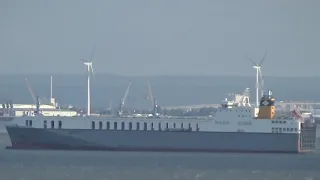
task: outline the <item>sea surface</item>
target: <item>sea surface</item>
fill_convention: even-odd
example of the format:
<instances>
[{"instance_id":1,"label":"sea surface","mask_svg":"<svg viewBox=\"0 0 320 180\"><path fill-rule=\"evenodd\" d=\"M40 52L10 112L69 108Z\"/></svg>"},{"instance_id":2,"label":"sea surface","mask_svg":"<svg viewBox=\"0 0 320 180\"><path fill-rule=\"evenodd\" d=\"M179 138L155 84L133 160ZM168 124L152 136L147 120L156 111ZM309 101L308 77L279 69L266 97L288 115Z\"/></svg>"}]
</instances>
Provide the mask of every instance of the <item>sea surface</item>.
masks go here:
<instances>
[{"instance_id":1,"label":"sea surface","mask_svg":"<svg viewBox=\"0 0 320 180\"><path fill-rule=\"evenodd\" d=\"M11 144L7 135L2 133L0 136L0 180L86 180L90 179L95 180L167 180L175 179L180 180L315 180L320 179L320 138L318 142L317 152L310 154L260 154L214 153L178 153L116 152L94 151L52 151L30 150L8 150L4 147Z\"/></svg>"}]
</instances>

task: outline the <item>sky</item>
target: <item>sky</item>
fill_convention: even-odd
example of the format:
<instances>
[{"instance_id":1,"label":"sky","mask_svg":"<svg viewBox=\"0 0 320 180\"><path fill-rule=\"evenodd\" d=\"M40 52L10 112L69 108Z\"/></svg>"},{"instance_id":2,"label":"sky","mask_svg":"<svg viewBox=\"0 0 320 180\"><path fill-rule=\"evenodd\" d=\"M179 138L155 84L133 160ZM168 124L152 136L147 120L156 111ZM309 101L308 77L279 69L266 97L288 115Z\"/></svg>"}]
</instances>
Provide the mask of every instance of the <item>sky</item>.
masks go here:
<instances>
[{"instance_id":1,"label":"sky","mask_svg":"<svg viewBox=\"0 0 320 180\"><path fill-rule=\"evenodd\" d=\"M260 61L265 52L269 52L262 66L262 73L267 76L320 76L320 58L319 53L320 33L320 0L314 0L218 0L118 0L28 0L0 0L0 74L33 74L37 73L82 74L86 73L86 68L80 60L82 58L89 59L95 44L96 49L93 59L93 67L96 73L107 73L130 76L173 75L227 75L248 76L255 75L255 71L247 58L251 57L256 63Z\"/></svg>"}]
</instances>

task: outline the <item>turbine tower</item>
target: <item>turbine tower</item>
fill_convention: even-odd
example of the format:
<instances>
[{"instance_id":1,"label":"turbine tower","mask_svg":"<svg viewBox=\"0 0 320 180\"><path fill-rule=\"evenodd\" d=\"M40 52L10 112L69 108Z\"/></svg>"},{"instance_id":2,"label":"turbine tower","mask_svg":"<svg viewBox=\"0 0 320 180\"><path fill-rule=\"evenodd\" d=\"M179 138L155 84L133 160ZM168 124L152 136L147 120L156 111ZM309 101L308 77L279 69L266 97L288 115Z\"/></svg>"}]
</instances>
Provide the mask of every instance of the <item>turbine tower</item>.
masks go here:
<instances>
[{"instance_id":1,"label":"turbine tower","mask_svg":"<svg viewBox=\"0 0 320 180\"><path fill-rule=\"evenodd\" d=\"M87 60L81 59L87 67L87 99L88 97L87 102L87 115L90 116L91 106L91 99L90 95L91 95L90 91L91 87L90 85L90 81L91 73L94 77L94 73L92 65L92 60L94 53L95 49L95 45L93 50L89 61Z\"/></svg>"},{"instance_id":2,"label":"turbine tower","mask_svg":"<svg viewBox=\"0 0 320 180\"><path fill-rule=\"evenodd\" d=\"M253 68L256 69L256 107L259 107L259 89L260 91L260 95L262 98L264 91L264 81L262 76L261 67L262 64L266 57L267 53L268 52L266 52L263 57L259 64L255 63L250 57L249 59L253 64Z\"/></svg>"}]
</instances>

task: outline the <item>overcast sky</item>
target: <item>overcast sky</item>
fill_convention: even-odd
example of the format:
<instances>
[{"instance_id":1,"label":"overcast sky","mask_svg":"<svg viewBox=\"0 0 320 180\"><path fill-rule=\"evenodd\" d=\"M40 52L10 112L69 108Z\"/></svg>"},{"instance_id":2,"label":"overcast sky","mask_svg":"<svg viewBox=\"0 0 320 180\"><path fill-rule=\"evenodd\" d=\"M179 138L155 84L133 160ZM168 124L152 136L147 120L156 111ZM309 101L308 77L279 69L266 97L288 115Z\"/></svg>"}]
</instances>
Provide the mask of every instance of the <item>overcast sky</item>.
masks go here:
<instances>
[{"instance_id":1,"label":"overcast sky","mask_svg":"<svg viewBox=\"0 0 320 180\"><path fill-rule=\"evenodd\" d=\"M94 45L98 46L92 63L96 73L110 73L122 75L157 75L161 74L176 75L255 75L254 70L247 58L250 56L258 62L267 50L268 54L262 68L263 75L290 76L320 76L320 34L320 0L177 0L27 0L0 0L0 73L53 73L76 74L85 73L86 68L79 59L84 58L89 58Z\"/></svg>"}]
</instances>

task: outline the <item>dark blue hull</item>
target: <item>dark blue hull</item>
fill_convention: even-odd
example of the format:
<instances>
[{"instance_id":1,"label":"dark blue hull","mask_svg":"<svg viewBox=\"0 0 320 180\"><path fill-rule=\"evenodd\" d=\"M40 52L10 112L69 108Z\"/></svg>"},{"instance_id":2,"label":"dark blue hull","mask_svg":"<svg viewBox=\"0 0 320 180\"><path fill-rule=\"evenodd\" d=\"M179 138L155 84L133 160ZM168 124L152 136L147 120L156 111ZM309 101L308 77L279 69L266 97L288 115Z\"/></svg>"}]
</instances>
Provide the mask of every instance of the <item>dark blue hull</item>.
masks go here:
<instances>
[{"instance_id":1,"label":"dark blue hull","mask_svg":"<svg viewBox=\"0 0 320 180\"><path fill-rule=\"evenodd\" d=\"M12 143L11 149L48 149L71 150L97 150L120 151L159 151L164 152L168 151L173 152L222 152L275 153L292 153L309 152L315 150L315 143L309 139L307 147L302 147L303 143L300 134L284 134L267 133L211 132L190 132L150 131L93 130L65 129L42 129L12 126L6 127Z\"/></svg>"}]
</instances>

